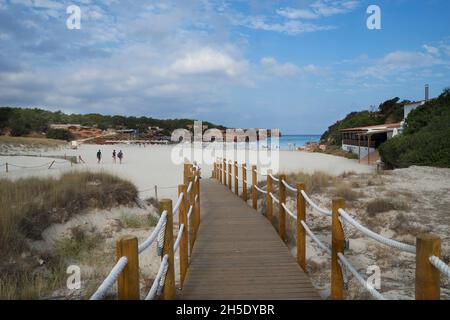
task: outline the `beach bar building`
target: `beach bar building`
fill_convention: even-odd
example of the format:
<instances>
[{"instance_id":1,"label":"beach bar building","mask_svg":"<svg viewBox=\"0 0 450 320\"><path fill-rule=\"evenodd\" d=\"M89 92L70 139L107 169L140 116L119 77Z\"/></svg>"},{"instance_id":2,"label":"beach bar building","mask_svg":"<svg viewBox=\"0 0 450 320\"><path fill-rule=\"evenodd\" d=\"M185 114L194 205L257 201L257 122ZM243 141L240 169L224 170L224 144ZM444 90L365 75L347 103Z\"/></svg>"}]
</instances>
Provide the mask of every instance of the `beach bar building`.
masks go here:
<instances>
[{"instance_id":1,"label":"beach bar building","mask_svg":"<svg viewBox=\"0 0 450 320\"><path fill-rule=\"evenodd\" d=\"M394 123L392 124L387 124L371 126L351 128L340 130L343 136L342 145L342 150L358 155L360 162L367 161L369 165L380 159L377 150L380 145L384 142L398 134L402 126L401 123Z\"/></svg>"}]
</instances>

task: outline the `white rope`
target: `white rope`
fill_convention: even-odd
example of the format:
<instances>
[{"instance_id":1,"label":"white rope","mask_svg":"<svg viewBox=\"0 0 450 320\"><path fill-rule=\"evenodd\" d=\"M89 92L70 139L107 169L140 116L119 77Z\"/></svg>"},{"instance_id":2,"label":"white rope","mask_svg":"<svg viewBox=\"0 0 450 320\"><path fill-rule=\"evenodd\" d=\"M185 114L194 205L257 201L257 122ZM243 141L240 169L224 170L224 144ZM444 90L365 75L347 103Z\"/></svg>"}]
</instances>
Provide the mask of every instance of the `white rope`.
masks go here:
<instances>
[{"instance_id":1,"label":"white rope","mask_svg":"<svg viewBox=\"0 0 450 320\"><path fill-rule=\"evenodd\" d=\"M285 210L293 219L297 220L297 216L291 211L290 210L286 205L285 203L280 204L282 205L282 206Z\"/></svg>"},{"instance_id":2,"label":"white rope","mask_svg":"<svg viewBox=\"0 0 450 320\"><path fill-rule=\"evenodd\" d=\"M353 266L345 257L342 253L338 252L338 256L340 260L345 266L354 276L363 287L374 297L379 300L386 300L386 298L368 283L359 273Z\"/></svg>"},{"instance_id":3,"label":"white rope","mask_svg":"<svg viewBox=\"0 0 450 320\"><path fill-rule=\"evenodd\" d=\"M272 198L275 202L279 204L279 200L272 194L274 193L269 192L271 193L269 193Z\"/></svg>"},{"instance_id":4,"label":"white rope","mask_svg":"<svg viewBox=\"0 0 450 320\"><path fill-rule=\"evenodd\" d=\"M317 237L310 229L304 221L302 219L301 223L307 233L312 240L324 251L329 255L331 256L332 253L330 248L327 246L320 240Z\"/></svg>"},{"instance_id":5,"label":"white rope","mask_svg":"<svg viewBox=\"0 0 450 320\"><path fill-rule=\"evenodd\" d=\"M326 209L321 208L312 201L309 197L304 190L301 190L301 193L304 198L312 208L316 210L318 212L324 215L331 216L332 214L332 212Z\"/></svg>"},{"instance_id":6,"label":"white rope","mask_svg":"<svg viewBox=\"0 0 450 320\"><path fill-rule=\"evenodd\" d=\"M450 277L450 266L449 266L443 261L437 257L435 256L431 256L429 259L430 263L440 271L440 272L448 277Z\"/></svg>"},{"instance_id":7,"label":"white rope","mask_svg":"<svg viewBox=\"0 0 450 320\"><path fill-rule=\"evenodd\" d=\"M267 191L260 189L256 184L255 187L257 190L258 191L264 194L267 194Z\"/></svg>"},{"instance_id":8,"label":"white rope","mask_svg":"<svg viewBox=\"0 0 450 320\"><path fill-rule=\"evenodd\" d=\"M379 242L391 247L407 252L415 254L416 252L416 247L412 245L407 244L391 239L382 236L378 234L363 226L355 220L347 213L342 209L337 210L341 216L348 222L361 232Z\"/></svg>"},{"instance_id":9,"label":"white rope","mask_svg":"<svg viewBox=\"0 0 450 320\"><path fill-rule=\"evenodd\" d=\"M198 195L196 195L194 201L196 204L198 201Z\"/></svg>"},{"instance_id":10,"label":"white rope","mask_svg":"<svg viewBox=\"0 0 450 320\"><path fill-rule=\"evenodd\" d=\"M272 177L270 178L276 182L279 182L279 179L275 178L272 174L269 174L270 177Z\"/></svg>"},{"instance_id":11,"label":"white rope","mask_svg":"<svg viewBox=\"0 0 450 320\"><path fill-rule=\"evenodd\" d=\"M194 182L197 182L198 180L198 176L195 176Z\"/></svg>"},{"instance_id":12,"label":"white rope","mask_svg":"<svg viewBox=\"0 0 450 320\"><path fill-rule=\"evenodd\" d=\"M90 298L90 300L99 300L103 298L106 294L108 290L112 287L117 280L120 274L128 263L128 261L126 257L121 257L117 262L108 275L96 291Z\"/></svg>"},{"instance_id":13,"label":"white rope","mask_svg":"<svg viewBox=\"0 0 450 320\"><path fill-rule=\"evenodd\" d=\"M297 192L297 189L291 186L284 180L282 180L282 182L287 189L294 192Z\"/></svg>"},{"instance_id":14,"label":"white rope","mask_svg":"<svg viewBox=\"0 0 450 320\"><path fill-rule=\"evenodd\" d=\"M193 205L191 205L188 211L187 216L189 220L193 211Z\"/></svg>"},{"instance_id":15,"label":"white rope","mask_svg":"<svg viewBox=\"0 0 450 320\"><path fill-rule=\"evenodd\" d=\"M176 241L174 245L173 251L176 252L178 249L181 241L182 235L184 231L184 224L181 224L180 229L179 227L178 235Z\"/></svg>"},{"instance_id":16,"label":"white rope","mask_svg":"<svg viewBox=\"0 0 450 320\"><path fill-rule=\"evenodd\" d=\"M167 272L168 262L168 255L165 255L162 260L160 266L160 267L154 281L145 299L146 300L154 300L160 288L161 284L161 280L164 278L165 281L165 273Z\"/></svg>"},{"instance_id":17,"label":"white rope","mask_svg":"<svg viewBox=\"0 0 450 320\"><path fill-rule=\"evenodd\" d=\"M191 181L188 186L187 191L188 194L191 190L193 185L192 181Z\"/></svg>"},{"instance_id":18,"label":"white rope","mask_svg":"<svg viewBox=\"0 0 450 320\"><path fill-rule=\"evenodd\" d=\"M179 197L176 204L175 205L173 209L173 214L174 214L178 211L183 199L184 194L182 193L180 193Z\"/></svg>"},{"instance_id":19,"label":"white rope","mask_svg":"<svg viewBox=\"0 0 450 320\"><path fill-rule=\"evenodd\" d=\"M161 216L156 226L148 238L142 243L138 246L138 252L139 254L146 250L155 240L158 236L161 231L165 229L165 227L167 220L167 211L164 211L161 215Z\"/></svg>"}]
</instances>

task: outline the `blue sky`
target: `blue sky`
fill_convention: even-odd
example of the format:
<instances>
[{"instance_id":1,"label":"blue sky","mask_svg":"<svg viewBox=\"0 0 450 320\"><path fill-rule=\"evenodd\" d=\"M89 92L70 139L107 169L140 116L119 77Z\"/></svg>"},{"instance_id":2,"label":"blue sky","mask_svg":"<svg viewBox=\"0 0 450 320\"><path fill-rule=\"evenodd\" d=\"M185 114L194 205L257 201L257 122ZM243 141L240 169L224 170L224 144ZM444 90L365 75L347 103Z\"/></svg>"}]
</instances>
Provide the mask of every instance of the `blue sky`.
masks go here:
<instances>
[{"instance_id":1,"label":"blue sky","mask_svg":"<svg viewBox=\"0 0 450 320\"><path fill-rule=\"evenodd\" d=\"M212 121L231 127L255 127L280 128L283 133L321 133L330 125L351 111L366 109L394 96L410 100L423 99L424 83L430 83L432 97L436 95L450 85L450 0L402 0L380 1L347 0L248 1L201 0L197 1L105 0L56 1L50 0L0 0L0 105L40 107L68 112L139 115L167 118L186 117ZM381 8L382 30L368 30L366 9L373 3ZM66 8L73 3L81 8L81 30L68 30Z\"/></svg>"}]
</instances>

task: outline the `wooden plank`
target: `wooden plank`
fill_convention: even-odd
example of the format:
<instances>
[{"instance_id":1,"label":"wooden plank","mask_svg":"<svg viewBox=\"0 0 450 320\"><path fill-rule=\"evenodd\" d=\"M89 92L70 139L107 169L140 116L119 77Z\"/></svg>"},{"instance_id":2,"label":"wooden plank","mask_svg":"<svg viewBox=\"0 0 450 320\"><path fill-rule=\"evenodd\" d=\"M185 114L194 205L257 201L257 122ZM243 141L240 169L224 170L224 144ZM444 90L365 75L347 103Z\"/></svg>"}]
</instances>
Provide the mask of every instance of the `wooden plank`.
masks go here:
<instances>
[{"instance_id":1,"label":"wooden plank","mask_svg":"<svg viewBox=\"0 0 450 320\"><path fill-rule=\"evenodd\" d=\"M242 299L320 299L318 292L312 285L310 280L297 264L295 259L277 234L269 221L222 185L216 181L204 179L201 184L201 200L202 220L197 239L192 254L183 289L180 295L180 299L218 299L223 300Z\"/></svg>"}]
</instances>

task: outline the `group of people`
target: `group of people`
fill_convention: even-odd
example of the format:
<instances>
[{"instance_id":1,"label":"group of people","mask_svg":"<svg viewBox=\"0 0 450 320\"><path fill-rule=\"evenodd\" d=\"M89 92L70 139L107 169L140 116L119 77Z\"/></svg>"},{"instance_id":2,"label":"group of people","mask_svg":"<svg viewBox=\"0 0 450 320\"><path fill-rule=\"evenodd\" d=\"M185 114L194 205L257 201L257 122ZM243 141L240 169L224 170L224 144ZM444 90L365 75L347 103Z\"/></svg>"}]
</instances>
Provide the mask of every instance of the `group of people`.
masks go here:
<instances>
[{"instance_id":1,"label":"group of people","mask_svg":"<svg viewBox=\"0 0 450 320\"><path fill-rule=\"evenodd\" d=\"M112 156L113 160L113 163L117 163L117 159L119 159L120 163L121 165L122 163L123 157L124 155L121 149L117 154L116 150L113 150ZM98 150L97 155L97 163L99 163L101 162L102 154L101 150Z\"/></svg>"}]
</instances>

